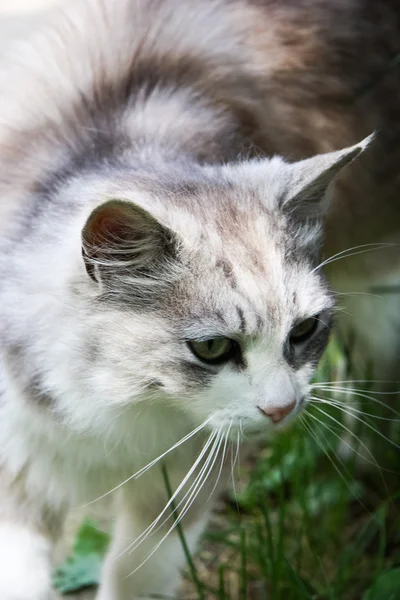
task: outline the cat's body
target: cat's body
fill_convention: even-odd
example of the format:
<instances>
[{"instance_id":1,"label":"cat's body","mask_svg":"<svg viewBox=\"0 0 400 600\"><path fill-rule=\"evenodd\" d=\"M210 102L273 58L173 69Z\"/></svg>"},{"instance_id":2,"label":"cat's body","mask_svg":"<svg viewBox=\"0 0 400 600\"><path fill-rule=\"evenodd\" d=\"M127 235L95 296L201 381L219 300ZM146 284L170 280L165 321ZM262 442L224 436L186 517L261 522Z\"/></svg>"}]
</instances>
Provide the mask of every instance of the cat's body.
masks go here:
<instances>
[{"instance_id":1,"label":"cat's body","mask_svg":"<svg viewBox=\"0 0 400 600\"><path fill-rule=\"evenodd\" d=\"M400 241L399 185L396 181L400 116L394 92L399 79L391 71L373 92L364 89L386 66L397 52L398 15L390 2L319 2L171 1L89 1L73 6L19 55L13 66L4 60L0 101L0 351L0 565L1 600L48 600L51 545L68 510L106 494L207 421L200 431L164 457L173 489L177 489L197 459L197 473L212 471L186 517L187 535L193 547L204 524L222 457L243 429L250 433L272 428L290 408L300 409L329 330L333 299L317 266L324 191L335 172L359 152L351 150L289 166L281 161L244 161L264 153L296 160L353 145L377 128L378 138L337 184L326 227L325 256L363 244ZM154 593L174 593L184 556L174 532L134 576L128 577L169 530L164 525L133 552L116 558L164 511L156 529L170 512L159 463L122 487L116 538L106 566L100 600L125 600ZM355 326L363 353L361 363L377 355L379 372L385 379L398 368L398 296L382 301L358 296L356 314L341 322L345 333ZM330 278L338 292L366 292L372 286L399 282L398 252L393 245L330 264ZM234 339L227 366L203 366L185 342L211 338ZM312 339L298 350L288 341L297 322L323 313ZM378 338L364 325L377 310L385 335Z\"/></svg>"}]
</instances>

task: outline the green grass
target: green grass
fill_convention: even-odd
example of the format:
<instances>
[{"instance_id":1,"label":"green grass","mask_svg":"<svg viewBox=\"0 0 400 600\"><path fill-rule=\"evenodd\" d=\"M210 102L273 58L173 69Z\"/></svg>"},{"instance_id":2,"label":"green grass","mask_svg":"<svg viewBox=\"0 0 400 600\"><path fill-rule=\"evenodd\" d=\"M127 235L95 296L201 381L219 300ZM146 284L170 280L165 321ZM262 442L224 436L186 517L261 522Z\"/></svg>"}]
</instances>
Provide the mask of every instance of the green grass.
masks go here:
<instances>
[{"instance_id":1,"label":"green grass","mask_svg":"<svg viewBox=\"0 0 400 600\"><path fill-rule=\"evenodd\" d=\"M273 443L259 447L254 455L241 464L236 483L219 503L208 530L203 537L198 555L191 558L184 544L188 565L182 598L234 600L300 600L304 599L339 600L400 600L400 514L398 510L400 497L399 452L395 444L400 442L399 427L389 409L373 402L366 403L362 397L361 409L371 416L362 415L363 423L356 421L356 436L368 436L371 454L366 454L367 460L378 463L363 471L356 462L357 454L347 461L342 460L338 454L342 415L339 409L326 404L317 404L308 411L312 415L298 421L295 427L275 439ZM336 346L331 345L317 377L321 381L331 381L342 377L344 359ZM168 477L164 470L166 489L170 494ZM355 451L364 452L362 442ZM352 399L347 398L348 405L352 407Z\"/></svg>"},{"instance_id":2,"label":"green grass","mask_svg":"<svg viewBox=\"0 0 400 600\"><path fill-rule=\"evenodd\" d=\"M242 481L236 495L231 491L225 499L205 536L196 562L197 576L208 582L208 598L291 600L311 599L332 600L400 600L400 514L398 510L400 495L400 470L399 451L395 445L400 443L398 422L385 420L394 415L387 408L362 398L360 409L371 416L361 415L365 423L356 422L356 436L368 436L369 455L360 442L353 457L346 461L337 453L343 418L340 410L327 404L317 405L309 410L313 417L308 416L289 431L258 451L249 463L242 466ZM331 346L317 376L322 381L333 381L338 374L338 364L344 360L336 346ZM364 453L373 464L362 470L356 452ZM187 597L196 598L192 586L187 584ZM326 415L317 411L321 405Z\"/></svg>"}]
</instances>

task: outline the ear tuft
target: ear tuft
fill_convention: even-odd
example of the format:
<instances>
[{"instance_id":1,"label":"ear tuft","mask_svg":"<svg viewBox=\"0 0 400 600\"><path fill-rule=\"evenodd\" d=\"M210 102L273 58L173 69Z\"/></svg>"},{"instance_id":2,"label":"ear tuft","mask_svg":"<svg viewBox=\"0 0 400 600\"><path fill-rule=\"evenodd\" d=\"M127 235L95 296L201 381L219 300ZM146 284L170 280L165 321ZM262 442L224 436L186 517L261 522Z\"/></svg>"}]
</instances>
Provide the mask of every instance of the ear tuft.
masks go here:
<instances>
[{"instance_id":1,"label":"ear tuft","mask_svg":"<svg viewBox=\"0 0 400 600\"><path fill-rule=\"evenodd\" d=\"M282 207L296 212L299 216L308 217L314 217L321 216L326 208L326 193L330 184L342 169L355 159L367 148L374 138L376 134L372 134L359 143L353 146L341 150L323 154L291 164L289 167L292 171L291 178L292 183L288 192L282 203Z\"/></svg>"},{"instance_id":2,"label":"ear tuft","mask_svg":"<svg viewBox=\"0 0 400 600\"><path fill-rule=\"evenodd\" d=\"M129 271L136 270L142 273L147 272L162 260L169 252L173 236L171 232L157 221L153 216L143 209L132 203L118 200L111 200L101 205L94 210L89 217L82 232L82 253L86 269L91 278L98 282L105 282Z\"/></svg>"}]
</instances>

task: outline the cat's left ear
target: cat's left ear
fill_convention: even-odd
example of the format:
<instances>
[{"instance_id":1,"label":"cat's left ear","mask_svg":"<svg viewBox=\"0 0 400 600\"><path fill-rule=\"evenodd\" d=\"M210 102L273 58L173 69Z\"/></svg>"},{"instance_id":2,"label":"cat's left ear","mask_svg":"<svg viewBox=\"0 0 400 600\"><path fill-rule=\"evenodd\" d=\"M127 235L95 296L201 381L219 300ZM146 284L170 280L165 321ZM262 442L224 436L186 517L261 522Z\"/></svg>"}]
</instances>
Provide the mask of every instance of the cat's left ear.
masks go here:
<instances>
[{"instance_id":1,"label":"cat's left ear","mask_svg":"<svg viewBox=\"0 0 400 600\"><path fill-rule=\"evenodd\" d=\"M300 217L318 217L323 215L329 203L327 199L327 191L330 184L341 170L358 156L372 141L374 134L372 134L358 144L341 150L323 154L291 164L289 168L291 182L288 188L287 193L282 202L281 207L290 211L294 211Z\"/></svg>"},{"instance_id":2,"label":"cat's left ear","mask_svg":"<svg viewBox=\"0 0 400 600\"><path fill-rule=\"evenodd\" d=\"M89 217L82 232L82 253L87 273L98 283L111 284L117 279L127 274L136 272L143 278L150 278L164 266L166 262L172 260L176 242L174 234L155 217L147 211L133 203L119 200L110 200L96 208Z\"/></svg>"}]
</instances>

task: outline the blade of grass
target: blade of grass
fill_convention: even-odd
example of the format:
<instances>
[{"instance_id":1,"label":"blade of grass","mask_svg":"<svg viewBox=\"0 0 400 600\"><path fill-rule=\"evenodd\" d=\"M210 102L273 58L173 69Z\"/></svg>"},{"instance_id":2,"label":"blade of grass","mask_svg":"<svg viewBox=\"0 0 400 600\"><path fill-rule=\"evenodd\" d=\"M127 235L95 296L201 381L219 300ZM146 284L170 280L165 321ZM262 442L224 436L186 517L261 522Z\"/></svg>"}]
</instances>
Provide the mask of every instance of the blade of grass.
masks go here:
<instances>
[{"instance_id":1,"label":"blade of grass","mask_svg":"<svg viewBox=\"0 0 400 600\"><path fill-rule=\"evenodd\" d=\"M277 596L277 585L278 583L276 578L275 559L274 542L272 530L271 521L269 515L269 508L265 499L261 504L261 509L264 519L265 528L266 530L267 546L270 568L270 581L272 592L271 598L275 600Z\"/></svg>"},{"instance_id":2,"label":"blade of grass","mask_svg":"<svg viewBox=\"0 0 400 600\"><path fill-rule=\"evenodd\" d=\"M285 509L284 486L285 476L283 466L280 469L280 484L278 487L278 500L279 504L278 509L278 530L276 554L275 569L276 567L276 577L277 581L281 581L284 553L284 541ZM277 592L278 590L277 600L279 600L281 596L279 586ZM279 448L280 457L282 458L282 448ZM283 465L283 459L280 464Z\"/></svg>"},{"instance_id":3,"label":"blade of grass","mask_svg":"<svg viewBox=\"0 0 400 600\"><path fill-rule=\"evenodd\" d=\"M226 600L225 589L225 565L221 564L219 567L218 572L219 583L218 590L218 596L219 600Z\"/></svg>"},{"instance_id":4,"label":"blade of grass","mask_svg":"<svg viewBox=\"0 0 400 600\"><path fill-rule=\"evenodd\" d=\"M257 547L256 556L257 562L262 573L267 581L271 580L271 575L269 561L268 550L267 543L265 538L264 533L263 523L258 520L255 526L255 538L257 541Z\"/></svg>"},{"instance_id":5,"label":"blade of grass","mask_svg":"<svg viewBox=\"0 0 400 600\"><path fill-rule=\"evenodd\" d=\"M247 559L246 536L246 530L242 529L240 538L241 546L241 557L240 580L240 596L241 600L247 600Z\"/></svg>"},{"instance_id":6,"label":"blade of grass","mask_svg":"<svg viewBox=\"0 0 400 600\"><path fill-rule=\"evenodd\" d=\"M291 579L296 585L296 600L300 600L301 597L307 600L311 600L317 597L313 588L307 581L307 583L303 580L292 566L284 554L283 559L286 566ZM298 592L301 592L301 595L299 598Z\"/></svg>"},{"instance_id":7,"label":"blade of grass","mask_svg":"<svg viewBox=\"0 0 400 600\"><path fill-rule=\"evenodd\" d=\"M197 591L199 600L205 600L204 588L202 583L200 580L189 549L184 534L181 522L178 520L178 516L176 512L176 507L174 501L171 501L171 512L175 522L177 530L191 575L192 579ZM168 495L168 499L171 500L173 494L172 490L165 465L164 463L162 466L162 470L164 481Z\"/></svg>"}]
</instances>

